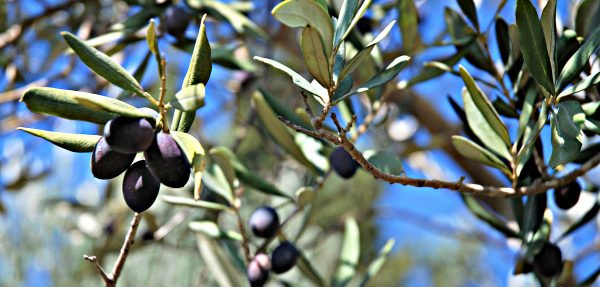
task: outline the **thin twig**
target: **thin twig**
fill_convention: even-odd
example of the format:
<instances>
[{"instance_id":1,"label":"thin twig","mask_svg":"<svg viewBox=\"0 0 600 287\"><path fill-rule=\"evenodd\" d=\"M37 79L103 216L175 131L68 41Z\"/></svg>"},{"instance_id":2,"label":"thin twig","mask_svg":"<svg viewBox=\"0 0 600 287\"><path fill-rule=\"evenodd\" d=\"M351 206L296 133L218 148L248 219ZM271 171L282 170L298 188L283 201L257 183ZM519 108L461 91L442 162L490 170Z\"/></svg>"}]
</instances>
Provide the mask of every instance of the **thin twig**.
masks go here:
<instances>
[{"instance_id":1,"label":"thin twig","mask_svg":"<svg viewBox=\"0 0 600 287\"><path fill-rule=\"evenodd\" d=\"M169 129L166 114L166 110L164 102L164 100L166 93L166 76L164 71L166 70L166 61L164 55L160 58L160 65L163 69L159 69L162 71L160 77L161 82L160 87L160 92L158 104L160 115L160 119L162 123L162 129L164 133L169 133Z\"/></svg>"},{"instance_id":2,"label":"thin twig","mask_svg":"<svg viewBox=\"0 0 600 287\"><path fill-rule=\"evenodd\" d=\"M443 188L467 193L497 197L509 197L527 195L542 193L550 189L565 185L573 181L578 177L586 173L593 168L600 164L600 154L593 157L584 164L578 169L572 171L559 178L551 178L547 180L538 179L528 186L517 188L505 187L485 186L477 184L449 181L421 179L395 175L386 173L371 164L346 136L342 136L322 129L314 130L310 130L306 129L280 117L283 123L297 131L318 139L324 139L336 145L343 147L363 168L375 178L391 183L396 183L419 187L430 187L436 189Z\"/></svg>"},{"instance_id":3,"label":"thin twig","mask_svg":"<svg viewBox=\"0 0 600 287\"><path fill-rule=\"evenodd\" d=\"M116 286L117 281L120 274L123 268L131 247L134 243L134 239L140 222L142 218L142 214L136 212L132 220L128 231L122 246L118 257L113 268L112 272L108 274L104 272L104 271L99 264L95 256L90 256L84 255L84 259L96 264L96 267L105 283L106 287L112 287Z\"/></svg>"},{"instance_id":4,"label":"thin twig","mask_svg":"<svg viewBox=\"0 0 600 287\"><path fill-rule=\"evenodd\" d=\"M249 241L248 236L244 227L244 223L240 213L241 202L238 197L237 199L236 197L236 201L232 206L235 213L240 233L242 236L242 245L244 252L246 263L250 262L252 258L251 257L249 246ZM243 188L240 187L237 193L236 194L243 192Z\"/></svg>"}]
</instances>

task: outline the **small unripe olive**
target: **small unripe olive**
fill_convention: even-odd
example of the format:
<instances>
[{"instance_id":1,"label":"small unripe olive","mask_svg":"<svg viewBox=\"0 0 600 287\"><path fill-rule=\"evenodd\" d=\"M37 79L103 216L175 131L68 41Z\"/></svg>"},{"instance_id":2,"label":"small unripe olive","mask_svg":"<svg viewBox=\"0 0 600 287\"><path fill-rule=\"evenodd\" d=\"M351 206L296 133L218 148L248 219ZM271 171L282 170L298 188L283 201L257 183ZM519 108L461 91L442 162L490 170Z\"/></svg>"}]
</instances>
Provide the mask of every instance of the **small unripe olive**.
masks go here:
<instances>
[{"instance_id":1,"label":"small unripe olive","mask_svg":"<svg viewBox=\"0 0 600 287\"><path fill-rule=\"evenodd\" d=\"M141 152L147 149L153 141L154 135L154 131L153 124L145 118L132 118L120 116L110 121L105 125L104 132L104 136L110 147L116 151L123 153L134 153Z\"/></svg>"},{"instance_id":2,"label":"small unripe olive","mask_svg":"<svg viewBox=\"0 0 600 287\"><path fill-rule=\"evenodd\" d=\"M263 238L269 238L275 235L279 228L279 218L277 212L272 207L264 206L255 210L251 215L249 221L249 225L252 232L255 236Z\"/></svg>"},{"instance_id":3,"label":"small unripe olive","mask_svg":"<svg viewBox=\"0 0 600 287\"><path fill-rule=\"evenodd\" d=\"M562 269L562 253L559 247L553 244L549 243L545 243L541 250L534 257L533 265L535 270L540 274L547 277L552 277L559 274Z\"/></svg>"},{"instance_id":4,"label":"small unripe olive","mask_svg":"<svg viewBox=\"0 0 600 287\"><path fill-rule=\"evenodd\" d=\"M262 253L256 255L251 261L248 265L247 270L247 277L251 286L252 287L261 287L267 282L269 275L271 267L271 263L269 257Z\"/></svg>"},{"instance_id":5,"label":"small unripe olive","mask_svg":"<svg viewBox=\"0 0 600 287\"><path fill-rule=\"evenodd\" d=\"M160 187L160 182L148 169L145 161L142 160L135 163L128 168L123 180L123 194L126 204L134 211L140 213L150 208L155 201L158 195Z\"/></svg>"},{"instance_id":6,"label":"small unripe olive","mask_svg":"<svg viewBox=\"0 0 600 287\"><path fill-rule=\"evenodd\" d=\"M341 147L337 147L330 155L329 158L330 164L332 168L340 177L348 179L352 177L355 173L359 166L359 165L351 156L348 152Z\"/></svg>"},{"instance_id":7,"label":"small unripe olive","mask_svg":"<svg viewBox=\"0 0 600 287\"><path fill-rule=\"evenodd\" d=\"M278 274L286 272L292 268L295 264L299 255L298 251L292 243L285 241L280 244L273 252L271 256L272 271Z\"/></svg>"},{"instance_id":8,"label":"small unripe olive","mask_svg":"<svg viewBox=\"0 0 600 287\"><path fill-rule=\"evenodd\" d=\"M103 136L100 139L94 148L91 159L91 171L95 178L102 179L112 179L124 172L131 164L135 158L135 154L126 154L115 151L110 147Z\"/></svg>"},{"instance_id":9,"label":"small unripe olive","mask_svg":"<svg viewBox=\"0 0 600 287\"><path fill-rule=\"evenodd\" d=\"M191 166L182 150L170 134L165 133L161 132L157 133L152 143L144 152L144 157L151 172L165 185L174 188L179 188L184 186L189 179Z\"/></svg>"},{"instance_id":10,"label":"small unripe olive","mask_svg":"<svg viewBox=\"0 0 600 287\"><path fill-rule=\"evenodd\" d=\"M557 206L562 209L565 210L569 209L575 205L578 201L581 193L581 185L577 181L573 181L565 186L555 189L554 194L554 200Z\"/></svg>"}]
</instances>

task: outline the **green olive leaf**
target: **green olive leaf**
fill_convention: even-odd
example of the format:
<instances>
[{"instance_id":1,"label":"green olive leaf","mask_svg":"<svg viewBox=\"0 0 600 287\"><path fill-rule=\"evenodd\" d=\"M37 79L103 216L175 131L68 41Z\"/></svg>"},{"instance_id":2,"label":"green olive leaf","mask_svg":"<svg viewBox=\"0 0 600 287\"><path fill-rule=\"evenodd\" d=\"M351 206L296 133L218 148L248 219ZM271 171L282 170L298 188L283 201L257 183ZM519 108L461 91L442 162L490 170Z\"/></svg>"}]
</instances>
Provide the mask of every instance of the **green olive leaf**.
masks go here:
<instances>
[{"instance_id":1,"label":"green olive leaf","mask_svg":"<svg viewBox=\"0 0 600 287\"><path fill-rule=\"evenodd\" d=\"M62 118L87 121L99 124L105 124L106 122L119 115L123 116L153 119L152 116L124 102L115 99L94 94L76 91L42 87L35 87L27 90L22 96L21 101L25 103L29 110L36 113L40 113L57 116Z\"/></svg>"},{"instance_id":2,"label":"green olive leaf","mask_svg":"<svg viewBox=\"0 0 600 287\"><path fill-rule=\"evenodd\" d=\"M230 207L217 203L209 201L200 200L196 200L185 197L168 195L163 195L162 200L166 202L174 205L178 205L205 209L217 211L231 211Z\"/></svg>"},{"instance_id":3,"label":"green olive leaf","mask_svg":"<svg viewBox=\"0 0 600 287\"><path fill-rule=\"evenodd\" d=\"M126 90L142 95L145 94L139 82L122 67L108 56L88 44L76 36L68 32L62 32L61 34L67 43L71 48L88 67L108 81Z\"/></svg>"},{"instance_id":4,"label":"green olive leaf","mask_svg":"<svg viewBox=\"0 0 600 287\"><path fill-rule=\"evenodd\" d=\"M234 231L222 229L215 222L211 221L193 221L188 223L188 227L193 231L201 233L211 238L216 239L222 239L238 241L242 241L242 235Z\"/></svg>"},{"instance_id":5,"label":"green olive leaf","mask_svg":"<svg viewBox=\"0 0 600 287\"><path fill-rule=\"evenodd\" d=\"M525 62L535 80L551 94L554 94L554 90L552 70L544 33L536 12L535 8L529 0L517 0L516 13L516 21L519 34L521 51Z\"/></svg>"},{"instance_id":6,"label":"green olive leaf","mask_svg":"<svg viewBox=\"0 0 600 287\"><path fill-rule=\"evenodd\" d=\"M331 72L329 69L329 60L324 49L323 43L318 31L310 26L306 26L302 31L301 40L301 48L305 64L309 72L323 87L327 88L331 87Z\"/></svg>"},{"instance_id":7,"label":"green olive leaf","mask_svg":"<svg viewBox=\"0 0 600 287\"><path fill-rule=\"evenodd\" d=\"M272 13L275 18L286 25L293 28L310 26L316 29L319 33L323 41L324 48L328 59L331 56L333 43L333 33L334 33L331 19L327 12L315 1L311 0L287 0L282 2L273 8Z\"/></svg>"},{"instance_id":8,"label":"green olive leaf","mask_svg":"<svg viewBox=\"0 0 600 287\"><path fill-rule=\"evenodd\" d=\"M173 107L181 111L188 112L192 112L201 107L204 106L205 90L205 85L201 83L195 84L184 87L180 91L176 93L175 97L170 103Z\"/></svg>"},{"instance_id":9,"label":"green olive leaf","mask_svg":"<svg viewBox=\"0 0 600 287\"><path fill-rule=\"evenodd\" d=\"M383 266L387 260L390 253L392 249L395 244L395 239L389 239L380 250L378 256L370 264L367 269L367 271L362 280L359 286L362 287L366 286L369 280L375 276Z\"/></svg>"},{"instance_id":10,"label":"green olive leaf","mask_svg":"<svg viewBox=\"0 0 600 287\"><path fill-rule=\"evenodd\" d=\"M52 143L57 146L73 152L92 152L95 146L101 137L97 135L73 134L69 133L55 132L36 129L20 127L16 129L26 132L30 134L44 139Z\"/></svg>"}]
</instances>

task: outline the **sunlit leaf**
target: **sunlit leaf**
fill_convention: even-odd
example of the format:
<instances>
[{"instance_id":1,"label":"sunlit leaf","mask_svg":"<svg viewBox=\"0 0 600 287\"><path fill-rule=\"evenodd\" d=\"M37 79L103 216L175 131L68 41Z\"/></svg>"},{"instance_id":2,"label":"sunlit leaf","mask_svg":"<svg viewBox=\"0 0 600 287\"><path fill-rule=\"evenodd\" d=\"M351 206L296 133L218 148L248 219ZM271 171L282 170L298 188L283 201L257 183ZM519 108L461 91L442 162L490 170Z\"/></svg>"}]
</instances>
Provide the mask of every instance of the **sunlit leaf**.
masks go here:
<instances>
[{"instance_id":1,"label":"sunlit leaf","mask_svg":"<svg viewBox=\"0 0 600 287\"><path fill-rule=\"evenodd\" d=\"M559 110L552 118L551 124L552 132L552 153L548 164L553 168L576 159L582 146L581 137L580 133L585 120L585 115L579 103L575 101L559 102Z\"/></svg>"},{"instance_id":2,"label":"sunlit leaf","mask_svg":"<svg viewBox=\"0 0 600 287\"><path fill-rule=\"evenodd\" d=\"M334 104L342 100L351 95L358 93L366 92L370 89L380 86L394 79L407 64L410 59L410 57L404 55L395 59L383 70L378 73L366 82L360 85L356 88L339 98L334 98Z\"/></svg>"},{"instance_id":3,"label":"sunlit leaf","mask_svg":"<svg viewBox=\"0 0 600 287\"><path fill-rule=\"evenodd\" d=\"M193 221L188 223L188 227L193 231L201 233L205 235L214 239L224 239L238 241L242 241L242 236L238 233L230 230L226 230L219 227L215 222L209 221Z\"/></svg>"},{"instance_id":4,"label":"sunlit leaf","mask_svg":"<svg viewBox=\"0 0 600 287\"><path fill-rule=\"evenodd\" d=\"M192 112L199 108L204 106L205 90L205 85L201 83L184 87L180 91L176 93L174 99L170 103L173 107L179 110L188 112Z\"/></svg>"},{"instance_id":5,"label":"sunlit leaf","mask_svg":"<svg viewBox=\"0 0 600 287\"><path fill-rule=\"evenodd\" d=\"M468 158L487 165L501 169L505 174L510 174L510 172L504 163L499 159L492 153L479 145L464 137L455 135L456 136L452 136L452 143L457 151L462 155Z\"/></svg>"},{"instance_id":6,"label":"sunlit leaf","mask_svg":"<svg viewBox=\"0 0 600 287\"><path fill-rule=\"evenodd\" d=\"M557 6L556 0L548 0L542 12L540 21L544 33L544 37L546 45L548 57L550 61L551 69L551 78L553 82L557 73L555 65L556 61L555 45L556 43L556 4Z\"/></svg>"},{"instance_id":7,"label":"sunlit leaf","mask_svg":"<svg viewBox=\"0 0 600 287\"><path fill-rule=\"evenodd\" d=\"M342 37L346 32L350 26L355 15L357 11L359 3L359 0L344 0L341 5L340 12L337 23L334 33L334 47L340 45L342 41Z\"/></svg>"},{"instance_id":8,"label":"sunlit leaf","mask_svg":"<svg viewBox=\"0 0 600 287\"><path fill-rule=\"evenodd\" d=\"M227 211L231 209L224 205L213 202L201 200L194 200L190 198L178 196L167 195L163 195L162 200L166 202L174 205L178 205L205 209L219 211Z\"/></svg>"},{"instance_id":9,"label":"sunlit leaf","mask_svg":"<svg viewBox=\"0 0 600 287\"><path fill-rule=\"evenodd\" d=\"M37 113L52 115L68 119L79 120L102 124L119 115L130 117L135 117L153 119L152 116L147 114L124 102L115 99L94 94L76 91L43 87L29 88L23 95L21 101L25 103L30 111Z\"/></svg>"},{"instance_id":10,"label":"sunlit leaf","mask_svg":"<svg viewBox=\"0 0 600 287\"><path fill-rule=\"evenodd\" d=\"M284 24L290 27L304 27L308 25L315 28L319 33L323 39L323 43L328 59L331 55L333 43L333 29L330 17L322 8L318 3L312 0L287 0L282 2L272 9L272 13L275 18Z\"/></svg>"},{"instance_id":11,"label":"sunlit leaf","mask_svg":"<svg viewBox=\"0 0 600 287\"><path fill-rule=\"evenodd\" d=\"M296 72L291 69L283 64L274 60L269 59L256 56L255 55L254 59L269 65L289 75L292 79L293 83L299 87L315 96L319 103L323 104L323 100L329 96L320 92L313 87L309 82Z\"/></svg>"},{"instance_id":12,"label":"sunlit leaf","mask_svg":"<svg viewBox=\"0 0 600 287\"><path fill-rule=\"evenodd\" d=\"M79 57L88 67L108 81L124 89L141 95L144 93L142 88L135 78L131 75L122 67L108 56L87 44L76 36L68 32L62 32L61 34L67 43Z\"/></svg>"},{"instance_id":13,"label":"sunlit leaf","mask_svg":"<svg viewBox=\"0 0 600 287\"><path fill-rule=\"evenodd\" d=\"M558 100L562 97L567 96L586 89L600 83L600 72L598 72L585 78L562 91L558 96Z\"/></svg>"},{"instance_id":14,"label":"sunlit leaf","mask_svg":"<svg viewBox=\"0 0 600 287\"><path fill-rule=\"evenodd\" d=\"M36 129L20 127L16 129L18 129L26 132L30 134L44 139L52 143L57 146L73 152L92 152L95 146L99 142L100 136L96 135L74 134L69 133L55 132Z\"/></svg>"}]
</instances>

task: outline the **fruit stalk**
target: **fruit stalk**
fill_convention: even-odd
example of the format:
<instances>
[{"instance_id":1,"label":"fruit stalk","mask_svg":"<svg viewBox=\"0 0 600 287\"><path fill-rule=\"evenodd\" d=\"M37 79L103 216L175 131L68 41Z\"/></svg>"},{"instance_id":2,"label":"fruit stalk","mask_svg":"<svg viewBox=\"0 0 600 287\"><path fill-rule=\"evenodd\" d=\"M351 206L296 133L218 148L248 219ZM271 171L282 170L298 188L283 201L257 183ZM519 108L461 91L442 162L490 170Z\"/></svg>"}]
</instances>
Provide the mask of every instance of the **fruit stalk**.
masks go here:
<instances>
[{"instance_id":1,"label":"fruit stalk","mask_svg":"<svg viewBox=\"0 0 600 287\"><path fill-rule=\"evenodd\" d=\"M169 133L169 129L167 121L166 112L166 107L164 103L164 100L166 92L166 76L164 71L166 70L166 61L164 56L162 56L161 59L160 64L162 68L162 72L160 76L160 80L161 82L160 87L159 104L158 102L159 112L159 121L161 122L162 130L165 133Z\"/></svg>"}]
</instances>

